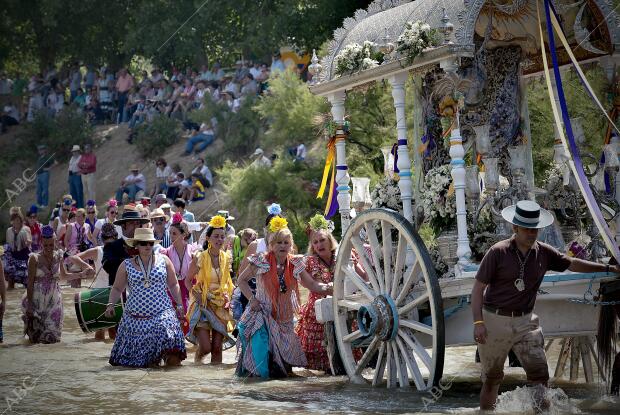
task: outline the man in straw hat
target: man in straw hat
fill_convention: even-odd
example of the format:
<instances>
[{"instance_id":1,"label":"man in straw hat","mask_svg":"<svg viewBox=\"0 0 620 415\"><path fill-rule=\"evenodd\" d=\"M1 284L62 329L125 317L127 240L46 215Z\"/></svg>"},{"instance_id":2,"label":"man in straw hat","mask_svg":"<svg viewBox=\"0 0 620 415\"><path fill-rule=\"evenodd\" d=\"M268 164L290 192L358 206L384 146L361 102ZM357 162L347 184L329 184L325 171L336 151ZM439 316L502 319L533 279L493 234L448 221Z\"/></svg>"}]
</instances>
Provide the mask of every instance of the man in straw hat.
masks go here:
<instances>
[{"instance_id":1,"label":"man in straw hat","mask_svg":"<svg viewBox=\"0 0 620 415\"><path fill-rule=\"evenodd\" d=\"M81 171L79 165L79 161L81 157L81 150L79 145L73 145L71 152L72 155L69 161L68 174L68 182L71 196L76 202L77 208L84 208L83 199L83 187L81 175Z\"/></svg>"},{"instance_id":2,"label":"man in straw hat","mask_svg":"<svg viewBox=\"0 0 620 415\"><path fill-rule=\"evenodd\" d=\"M146 180L144 176L140 171L137 165L133 164L130 169L130 174L124 178L121 184L116 193L116 199L119 204L123 203L122 202L123 196L126 192L128 194L129 202L135 202L136 194L140 192L145 190L146 186Z\"/></svg>"},{"instance_id":3,"label":"man in straw hat","mask_svg":"<svg viewBox=\"0 0 620 415\"><path fill-rule=\"evenodd\" d=\"M124 207L121 218L114 221L114 225L120 226L122 230L122 237L111 243L104 245L102 264L103 268L109 274L109 285L112 286L115 280L117 270L121 263L127 258L136 253L126 241L134 237L135 231L143 225L149 222L149 218L143 218L134 206L129 205Z\"/></svg>"},{"instance_id":4,"label":"man in straw hat","mask_svg":"<svg viewBox=\"0 0 620 415\"><path fill-rule=\"evenodd\" d=\"M471 296L474 325L474 339L478 345L482 370L481 377L483 382L480 397L480 410L493 410L503 376L503 366L511 348L518 357L526 373L528 381L532 384L546 387L549 377L543 334L539 324L538 316L532 313L538 290L545 274L549 270L560 272L567 270L578 272L609 272L620 273L620 268L569 257L561 253L551 246L536 240L540 229L553 224L553 216L533 201L525 200L502 210L502 217L513 225L513 236L492 246L485 255L478 270ZM536 398L539 404L544 405L544 388L539 387Z\"/></svg>"},{"instance_id":5,"label":"man in straw hat","mask_svg":"<svg viewBox=\"0 0 620 415\"><path fill-rule=\"evenodd\" d=\"M167 248L171 245L171 241L168 228L166 226L170 219L170 217L164 213L164 211L160 208L155 208L151 213L149 218L150 218L151 223L155 237L159 240L161 240L160 246L163 248Z\"/></svg>"}]
</instances>

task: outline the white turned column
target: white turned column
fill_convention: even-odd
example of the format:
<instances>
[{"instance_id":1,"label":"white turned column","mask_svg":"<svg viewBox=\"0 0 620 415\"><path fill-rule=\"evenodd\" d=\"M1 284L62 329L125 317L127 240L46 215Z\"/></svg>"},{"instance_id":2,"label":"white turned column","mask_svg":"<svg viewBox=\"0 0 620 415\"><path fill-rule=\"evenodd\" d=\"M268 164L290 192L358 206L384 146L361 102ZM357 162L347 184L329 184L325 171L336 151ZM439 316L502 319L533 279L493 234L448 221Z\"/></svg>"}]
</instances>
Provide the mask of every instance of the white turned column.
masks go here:
<instances>
[{"instance_id":1,"label":"white turned column","mask_svg":"<svg viewBox=\"0 0 620 415\"><path fill-rule=\"evenodd\" d=\"M462 138L460 135L460 129L454 129L451 134L450 143L450 148L451 164L452 168L451 173L456 199L456 212L458 236L457 241L458 245L457 250L458 262L455 268L455 276L460 277L464 267L471 263L471 252L467 232L467 217L465 195L465 162L463 159L465 152L462 143Z\"/></svg>"},{"instance_id":2,"label":"white turned column","mask_svg":"<svg viewBox=\"0 0 620 415\"><path fill-rule=\"evenodd\" d=\"M617 171L615 179L615 198L620 204L620 171ZM616 152L620 159L620 139L616 136L612 136L612 137L609 143L615 147ZM616 242L620 245L620 215L618 215L615 220L616 227L615 238Z\"/></svg>"},{"instance_id":3,"label":"white turned column","mask_svg":"<svg viewBox=\"0 0 620 415\"><path fill-rule=\"evenodd\" d=\"M520 68L519 81L520 112L522 121L521 125L522 129L522 132L526 138L525 146L527 153L526 151L525 181L529 190L534 189L534 176L532 150L532 139L528 104L527 97L527 92L528 80L522 75L522 68ZM533 194L530 194L531 198L533 199Z\"/></svg>"},{"instance_id":4,"label":"white turned column","mask_svg":"<svg viewBox=\"0 0 620 415\"><path fill-rule=\"evenodd\" d=\"M331 105L331 111L334 122L337 124L336 131L336 181L338 194L337 197L341 219L341 226L343 236L350 223L350 205L351 201L350 188L350 178L346 161L346 145L345 141L346 135L343 130L345 111L345 105L346 94L344 90L333 92L327 97Z\"/></svg>"},{"instance_id":5,"label":"white turned column","mask_svg":"<svg viewBox=\"0 0 620 415\"><path fill-rule=\"evenodd\" d=\"M409 222L413 223L412 198L411 164L408 151L407 132L405 104L406 95L405 88L405 84L408 78L408 71L392 76L389 80L392 87L392 93L396 114L398 146L398 159L397 166L399 170L400 179L398 183L401 195L401 199L403 204L403 215Z\"/></svg>"}]
</instances>

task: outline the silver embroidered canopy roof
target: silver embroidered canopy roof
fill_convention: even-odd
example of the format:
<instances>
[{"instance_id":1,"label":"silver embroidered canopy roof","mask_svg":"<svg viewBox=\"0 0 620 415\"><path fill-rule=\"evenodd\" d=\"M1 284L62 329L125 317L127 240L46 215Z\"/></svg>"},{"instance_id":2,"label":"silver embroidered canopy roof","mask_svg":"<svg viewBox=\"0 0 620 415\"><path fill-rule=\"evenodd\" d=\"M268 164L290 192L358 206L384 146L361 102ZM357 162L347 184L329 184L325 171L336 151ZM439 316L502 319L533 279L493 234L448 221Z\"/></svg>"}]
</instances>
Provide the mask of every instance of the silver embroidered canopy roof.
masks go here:
<instances>
[{"instance_id":1,"label":"silver embroidered canopy roof","mask_svg":"<svg viewBox=\"0 0 620 415\"><path fill-rule=\"evenodd\" d=\"M521 35L528 36L537 32L532 27L536 22L536 0L377 0L365 10L358 10L353 17L344 19L343 26L335 31L333 40L329 43L328 54L321 62L323 66L320 81L328 81L334 79L334 59L345 46L354 43L362 44L365 40L380 43L386 32L394 44L409 22L421 21L436 29L442 27L443 8L454 28L450 41L454 44L452 50L473 50L474 33L483 34L487 18L477 19L489 8L495 9L498 22L494 24L494 30L500 30L502 38L517 39L520 34L514 34L516 26L524 31ZM551 0L557 10L563 17L569 11L571 24L578 17L579 26L568 25L567 29L584 49L597 53L612 53L620 50L620 30L618 16L614 11L611 0ZM593 38L581 23L583 12L582 7L592 8L597 21L602 22L608 34L607 48L602 50L600 44L590 50L584 47L590 43L589 39ZM530 42L531 50L537 50L541 46L527 38ZM582 41L584 32L588 41Z\"/></svg>"}]
</instances>

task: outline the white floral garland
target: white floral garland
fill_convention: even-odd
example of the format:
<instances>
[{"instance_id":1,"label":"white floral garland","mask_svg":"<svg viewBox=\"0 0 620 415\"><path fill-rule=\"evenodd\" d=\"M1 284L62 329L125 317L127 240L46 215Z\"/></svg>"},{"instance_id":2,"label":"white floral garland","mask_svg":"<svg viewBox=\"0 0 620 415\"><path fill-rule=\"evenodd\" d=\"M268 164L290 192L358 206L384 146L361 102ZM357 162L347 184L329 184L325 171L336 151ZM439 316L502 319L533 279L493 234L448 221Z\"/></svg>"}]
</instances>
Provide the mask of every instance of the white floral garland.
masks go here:
<instances>
[{"instance_id":1,"label":"white floral garland","mask_svg":"<svg viewBox=\"0 0 620 415\"><path fill-rule=\"evenodd\" d=\"M388 177L384 177L374 188L372 192L371 192L372 208L389 208L398 211L402 211L402 202L400 192L397 181Z\"/></svg>"},{"instance_id":2,"label":"white floral garland","mask_svg":"<svg viewBox=\"0 0 620 415\"><path fill-rule=\"evenodd\" d=\"M452 182L450 165L443 165L429 170L425 177L423 188L421 195L421 204L424 209L424 218L425 222L430 224L436 232L440 228L444 228L453 222L456 217L456 198L454 192L450 195L448 193Z\"/></svg>"},{"instance_id":3,"label":"white floral garland","mask_svg":"<svg viewBox=\"0 0 620 415\"><path fill-rule=\"evenodd\" d=\"M376 44L366 40L362 45L355 43L350 44L344 47L342 51L335 57L335 74L338 76L368 69L373 68L379 65L379 62L372 57L376 54Z\"/></svg>"},{"instance_id":4,"label":"white floral garland","mask_svg":"<svg viewBox=\"0 0 620 415\"><path fill-rule=\"evenodd\" d=\"M407 57L411 61L425 49L429 47L437 44L436 33L437 33L436 29L431 29L430 25L419 21L413 22L407 22L405 31L397 38L396 51Z\"/></svg>"}]
</instances>

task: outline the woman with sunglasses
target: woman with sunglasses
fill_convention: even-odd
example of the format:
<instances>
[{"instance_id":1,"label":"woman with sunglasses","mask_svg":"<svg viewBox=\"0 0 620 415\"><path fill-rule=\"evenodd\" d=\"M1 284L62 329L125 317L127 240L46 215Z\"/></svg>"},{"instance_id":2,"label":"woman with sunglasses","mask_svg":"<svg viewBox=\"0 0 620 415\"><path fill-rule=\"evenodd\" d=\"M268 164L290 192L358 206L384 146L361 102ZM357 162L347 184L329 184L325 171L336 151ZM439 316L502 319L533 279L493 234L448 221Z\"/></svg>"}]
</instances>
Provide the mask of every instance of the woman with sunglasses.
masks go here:
<instances>
[{"instance_id":1,"label":"woman with sunglasses","mask_svg":"<svg viewBox=\"0 0 620 415\"><path fill-rule=\"evenodd\" d=\"M168 230L168 237L172 244L167 248L161 249L160 253L167 256L172 262L178 282L180 287L184 311L187 312L188 307L189 291L185 283L185 281L189 274L190 265L194 254L200 247L196 244L190 244L189 239L191 235L187 224L183 219L182 215L178 212L173 215L172 222Z\"/></svg>"},{"instance_id":2,"label":"woman with sunglasses","mask_svg":"<svg viewBox=\"0 0 620 415\"><path fill-rule=\"evenodd\" d=\"M226 238L226 219L222 216L217 215L211 218L206 231L206 242L203 251L195 256L191 263L184 283L191 295L189 310L187 314L190 330L187 337L190 342L199 344L195 354L195 362L199 363L207 354L211 353L211 363L218 364L222 362L222 355L224 338L234 344L234 340L228 335L234 327L228 306L234 287L230 274L231 268L231 257L223 248Z\"/></svg>"},{"instance_id":3,"label":"woman with sunglasses","mask_svg":"<svg viewBox=\"0 0 620 415\"><path fill-rule=\"evenodd\" d=\"M28 262L28 276L27 289L22 301L23 320L25 325L25 332L31 343L55 343L60 342L63 325L63 307L61 291L59 283L61 279L71 281L93 276L91 269L76 273L67 272L62 264L63 260L63 252L57 248L57 240L53 228L45 225L42 229L42 252L30 255Z\"/></svg>"},{"instance_id":4,"label":"woman with sunglasses","mask_svg":"<svg viewBox=\"0 0 620 415\"><path fill-rule=\"evenodd\" d=\"M327 284L316 281L306 272L303 257L291 255L293 244L292 232L288 229L286 218L274 217L269 224L270 237L268 252L249 256L250 266L243 271L238 280L239 288L251 300L238 324L241 352L237 370L238 375L260 376L264 378L289 376L293 366L306 366L307 361L299 339L295 333L293 318L298 309L300 300L298 282L312 292L328 295L332 294L332 284ZM256 295L252 293L247 281L254 275L256 278Z\"/></svg>"},{"instance_id":5,"label":"woman with sunglasses","mask_svg":"<svg viewBox=\"0 0 620 415\"><path fill-rule=\"evenodd\" d=\"M58 237L64 232L64 227L69 221L69 214L71 210L73 204L73 200L71 195L63 195L62 202L60 210L59 215L55 217L53 221L52 226L56 233Z\"/></svg>"},{"instance_id":6,"label":"woman with sunglasses","mask_svg":"<svg viewBox=\"0 0 620 415\"><path fill-rule=\"evenodd\" d=\"M86 218L85 223L87 224L90 231L91 239L89 239L89 247L96 246L96 238L92 237L95 227L97 220L97 209L95 200L88 200L86 206Z\"/></svg>"},{"instance_id":7,"label":"woman with sunglasses","mask_svg":"<svg viewBox=\"0 0 620 415\"><path fill-rule=\"evenodd\" d=\"M68 254L71 255L77 255L78 253L86 251L89 247L89 240L91 237L89 226L85 223L86 213L85 209L81 208L75 211L75 221L67 224L64 236L64 245ZM79 279L71 281L71 288L81 288L81 282ZM67 265L72 265L69 260Z\"/></svg>"},{"instance_id":8,"label":"woman with sunglasses","mask_svg":"<svg viewBox=\"0 0 620 415\"><path fill-rule=\"evenodd\" d=\"M95 230L93 231L92 238L96 243L97 246L103 246L103 241L101 235L102 226L106 223L114 224L117 218L118 212L118 207L116 199L110 199L106 205L106 218L98 219L95 224ZM115 225L117 233L119 236L123 234L120 226Z\"/></svg>"},{"instance_id":9,"label":"woman with sunglasses","mask_svg":"<svg viewBox=\"0 0 620 415\"><path fill-rule=\"evenodd\" d=\"M109 361L112 366L139 367L143 368L160 366L162 359L167 366L178 366L186 357L184 338L179 321L184 319L181 295L172 263L167 257L154 253L154 244L160 242L155 239L152 228L136 228L133 238L127 240L128 245L137 247L138 255L124 260L118 269L110 294L105 314L109 318L114 314L114 306L120 298L127 285L130 290ZM168 295L168 289L177 305L176 312Z\"/></svg>"}]
</instances>

